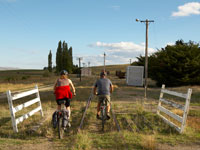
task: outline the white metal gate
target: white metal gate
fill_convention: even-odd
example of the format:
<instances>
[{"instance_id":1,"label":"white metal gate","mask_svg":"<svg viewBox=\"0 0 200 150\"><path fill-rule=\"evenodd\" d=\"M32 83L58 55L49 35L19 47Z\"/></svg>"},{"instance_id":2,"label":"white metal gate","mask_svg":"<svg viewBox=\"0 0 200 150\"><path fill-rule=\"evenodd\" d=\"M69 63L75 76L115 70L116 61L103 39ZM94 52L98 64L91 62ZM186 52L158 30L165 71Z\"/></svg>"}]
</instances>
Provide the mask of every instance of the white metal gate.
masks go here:
<instances>
[{"instance_id":1,"label":"white metal gate","mask_svg":"<svg viewBox=\"0 0 200 150\"><path fill-rule=\"evenodd\" d=\"M188 89L188 92L185 94L180 93L172 91L167 90L166 91L165 86L163 83L162 87L159 100L157 111L157 114L168 124L173 127L180 133L182 133L183 132L186 125L187 115L189 111L190 99L191 99L192 89ZM186 99L185 106L182 105L174 102L172 101L166 100L168 99L163 98L164 93L167 94ZM171 106L181 110L183 111L183 116L180 116L172 112L166 108L161 105L162 102L166 104L171 105ZM167 118L160 114L160 112L162 112L176 120L181 123L181 126L178 126L171 121L167 119Z\"/></svg>"},{"instance_id":2,"label":"white metal gate","mask_svg":"<svg viewBox=\"0 0 200 150\"><path fill-rule=\"evenodd\" d=\"M43 113L40 99L39 92L37 85L36 84L35 89L21 93L13 95L12 97L11 92L12 91L7 91L7 95L9 107L10 110L12 123L13 129L16 132L18 132L17 124L18 124L34 114L39 111L40 111L41 116L43 116ZM16 113L24 108L25 108L31 105L36 103L37 101L38 103L38 107L27 113L16 119L15 118L15 113ZM33 99L29 101L19 105L15 107L13 105L13 101L18 99L21 98L31 95L33 94L36 94L36 98Z\"/></svg>"}]
</instances>

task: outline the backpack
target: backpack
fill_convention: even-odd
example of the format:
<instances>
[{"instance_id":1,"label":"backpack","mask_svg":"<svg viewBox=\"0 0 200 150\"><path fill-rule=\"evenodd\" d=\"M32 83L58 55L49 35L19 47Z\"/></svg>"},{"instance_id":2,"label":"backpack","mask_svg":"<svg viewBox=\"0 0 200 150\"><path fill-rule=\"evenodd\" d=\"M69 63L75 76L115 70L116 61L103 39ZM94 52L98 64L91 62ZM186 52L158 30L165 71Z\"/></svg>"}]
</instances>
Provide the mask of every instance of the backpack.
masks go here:
<instances>
[{"instance_id":1,"label":"backpack","mask_svg":"<svg viewBox=\"0 0 200 150\"><path fill-rule=\"evenodd\" d=\"M52 123L54 130L56 128L57 124L57 111L55 111L52 116Z\"/></svg>"},{"instance_id":2,"label":"backpack","mask_svg":"<svg viewBox=\"0 0 200 150\"><path fill-rule=\"evenodd\" d=\"M64 115L63 113L64 117L63 115L62 126L65 127L66 127L68 123L68 111L64 111Z\"/></svg>"}]
</instances>

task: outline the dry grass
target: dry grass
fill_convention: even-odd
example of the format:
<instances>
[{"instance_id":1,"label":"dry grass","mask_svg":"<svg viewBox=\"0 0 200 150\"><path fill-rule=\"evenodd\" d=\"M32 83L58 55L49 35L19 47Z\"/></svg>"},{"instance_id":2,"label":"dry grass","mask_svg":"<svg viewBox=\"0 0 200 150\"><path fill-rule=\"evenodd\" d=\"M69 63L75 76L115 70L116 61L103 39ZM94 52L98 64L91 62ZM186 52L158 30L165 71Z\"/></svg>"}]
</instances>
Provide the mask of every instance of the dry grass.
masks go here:
<instances>
[{"instance_id":1,"label":"dry grass","mask_svg":"<svg viewBox=\"0 0 200 150\"><path fill-rule=\"evenodd\" d=\"M27 84L19 83L21 84L6 83L1 83L0 86L0 92L4 92L4 93L9 90L13 91L12 92L20 90L20 89L23 90L30 88L34 88L36 84L39 86L44 85L41 83L37 83Z\"/></svg>"},{"instance_id":2,"label":"dry grass","mask_svg":"<svg viewBox=\"0 0 200 150\"><path fill-rule=\"evenodd\" d=\"M200 118L198 117L191 117L189 116L188 118L187 125L193 128L198 131L200 131Z\"/></svg>"},{"instance_id":3,"label":"dry grass","mask_svg":"<svg viewBox=\"0 0 200 150\"><path fill-rule=\"evenodd\" d=\"M87 133L83 132L79 132L81 133L78 133L75 140L75 144L72 149L75 150L88 150L92 149L92 144L91 146L92 143L90 138Z\"/></svg>"},{"instance_id":4,"label":"dry grass","mask_svg":"<svg viewBox=\"0 0 200 150\"><path fill-rule=\"evenodd\" d=\"M142 136L142 139L141 144L143 148L143 149L148 150L155 150L156 148L156 141L154 135L144 135L146 136Z\"/></svg>"},{"instance_id":5,"label":"dry grass","mask_svg":"<svg viewBox=\"0 0 200 150\"><path fill-rule=\"evenodd\" d=\"M84 109L85 103L89 96L93 85L98 76L89 77L83 77L81 83L75 75L70 75L70 77L74 83L77 91L77 96L73 98L71 102L72 110L72 127L69 133L66 133L63 140L58 140L57 132L51 128L51 113L56 109L56 103L52 91L40 91L43 109L46 117L50 117L46 121L35 134L26 132L41 119L39 113L31 117L19 125L19 129L20 133L16 134L13 133L10 119L10 115L7 102L0 101L0 145L7 149L15 148L16 149L20 149L23 147L32 150L29 146L41 149L88 149L86 150L95 149L147 149L154 150L159 143L170 143L180 144L184 142L193 142L200 139L198 135L200 133L199 107L195 108L195 111L188 118L186 134L181 135L174 131L167 125L161 121L161 119L150 111L147 111L146 106L150 106L150 103L145 103L145 108L140 103L143 98L144 90L142 87L138 87L126 86L124 78L121 80L114 76L115 70L119 70L119 66L110 66L111 74L109 77L115 86L115 90L112 95L111 99L116 116L121 126L122 131L118 133L113 124L112 119L106 123L106 132L104 133L100 132L100 127L97 125L102 125L96 119L96 99L93 99L85 120L83 132L77 134L77 129L80 124L80 120ZM15 90L27 88L36 86L33 82L36 78L31 78L32 83L23 83L24 81L20 83L1 83L0 86L8 88L15 91ZM153 87L155 88L148 88L148 95L150 99L154 100L154 104L156 104L158 100L160 92L160 88ZM40 85L44 85L48 83L53 83L57 77L52 77L48 78L40 78L46 80L42 81L39 81ZM123 122L122 117L129 122L133 129L136 125L140 132L138 133L137 131L131 132L127 126L127 123ZM194 100L198 103L198 90L194 90ZM189 87L173 88L174 91L178 90L185 91ZM93 68L93 71L98 75L101 67ZM177 114L182 115L180 111L173 109L172 111ZM122 71L126 69L126 65L121 65ZM124 142L121 138L121 133L124 134ZM1 91L8 90L6 89L0 89ZM147 121L143 120L143 115ZM158 106L152 105L153 108ZM40 143L37 139L41 139ZM19 144L15 144L16 140ZM29 144L25 142L29 140ZM195 88L200 88L195 86Z\"/></svg>"},{"instance_id":6,"label":"dry grass","mask_svg":"<svg viewBox=\"0 0 200 150\"><path fill-rule=\"evenodd\" d=\"M172 109L171 111L175 114L180 115L178 116L183 116L183 111L179 109Z\"/></svg>"}]
</instances>

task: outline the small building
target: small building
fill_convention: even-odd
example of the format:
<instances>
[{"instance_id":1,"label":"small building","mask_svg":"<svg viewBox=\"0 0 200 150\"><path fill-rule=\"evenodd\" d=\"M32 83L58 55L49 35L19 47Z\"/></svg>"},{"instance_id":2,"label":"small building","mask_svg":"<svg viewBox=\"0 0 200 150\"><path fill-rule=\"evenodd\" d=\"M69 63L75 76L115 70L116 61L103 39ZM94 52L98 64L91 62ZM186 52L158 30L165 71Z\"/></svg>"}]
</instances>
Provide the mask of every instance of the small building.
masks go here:
<instances>
[{"instance_id":1,"label":"small building","mask_svg":"<svg viewBox=\"0 0 200 150\"><path fill-rule=\"evenodd\" d=\"M92 74L91 68L85 67L81 69L81 76L91 76Z\"/></svg>"},{"instance_id":2,"label":"small building","mask_svg":"<svg viewBox=\"0 0 200 150\"><path fill-rule=\"evenodd\" d=\"M143 80L144 70L144 66L128 66L127 68L126 77L126 81L127 85L138 86L143 86Z\"/></svg>"}]
</instances>

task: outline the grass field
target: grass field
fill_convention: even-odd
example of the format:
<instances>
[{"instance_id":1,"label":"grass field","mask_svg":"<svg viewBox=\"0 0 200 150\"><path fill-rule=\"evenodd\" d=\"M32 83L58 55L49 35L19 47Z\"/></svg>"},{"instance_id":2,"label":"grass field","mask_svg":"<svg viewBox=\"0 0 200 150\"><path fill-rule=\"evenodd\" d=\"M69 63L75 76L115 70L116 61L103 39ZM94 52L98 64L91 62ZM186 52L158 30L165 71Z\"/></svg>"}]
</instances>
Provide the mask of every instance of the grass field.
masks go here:
<instances>
[{"instance_id":1,"label":"grass field","mask_svg":"<svg viewBox=\"0 0 200 150\"><path fill-rule=\"evenodd\" d=\"M109 77L113 83L115 87L114 93L112 95L112 106L121 129L119 133L117 130L113 118L106 122L105 131L101 132L101 122L96 119L96 113L97 97L94 97L87 112L82 131L77 133L77 128L79 127L82 115L93 85L98 76L97 76L102 68L100 67L93 68L93 72L94 76L90 77L83 77L81 83L75 75L70 75L70 77L74 83L77 91L77 96L73 98L71 103L72 113L71 122L72 126L69 131L65 133L64 139L59 140L56 130L52 128L51 121L51 116L56 108L56 102L51 88L41 91L40 92L44 114L44 118L41 119L39 112L18 125L19 133L13 133L8 105L6 98L0 99L0 149L5 150L14 149L27 150L25 149L34 150L40 149L49 150L60 150L64 149L75 150L96 150L135 149L162 149L160 150L169 149L200 149L200 86L192 86L193 91L190 110L189 112L187 124L185 132L182 134L177 133L174 129L165 124L155 113L160 92L160 87L150 86L147 95L148 99L141 105L143 100L144 90L142 87L138 87L126 86L125 79L119 79L114 76L116 70L120 70L125 71L126 65L122 65L118 66L110 66L108 70L112 73ZM46 85L54 83L57 77L51 74L47 76L44 71L32 70L26 70L19 74L16 71L0 72L0 92L4 92L9 89L13 91L21 90L33 87L36 83L40 86ZM189 86L170 88L171 90L186 93ZM32 131L33 127L38 125L41 121L43 123L37 131ZM6 77L8 74L11 78L18 74L17 79L8 81ZM30 111L35 105L34 105L16 115L19 116L23 113ZM13 104L17 105L27 100L28 99L21 99ZM21 77L27 75L30 76L26 79ZM174 110L172 111L179 113L178 111ZM179 103L183 103L183 101L179 101Z\"/></svg>"}]
</instances>

